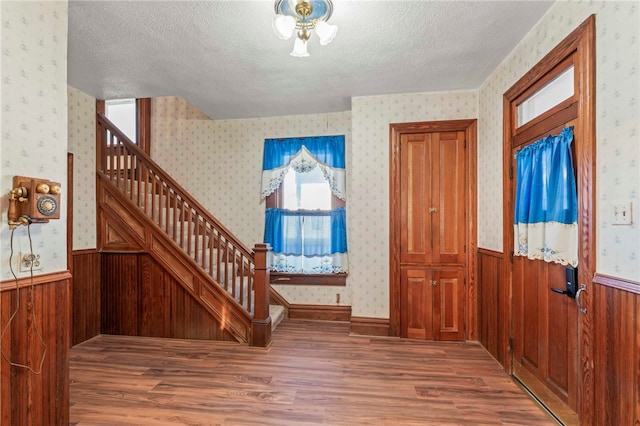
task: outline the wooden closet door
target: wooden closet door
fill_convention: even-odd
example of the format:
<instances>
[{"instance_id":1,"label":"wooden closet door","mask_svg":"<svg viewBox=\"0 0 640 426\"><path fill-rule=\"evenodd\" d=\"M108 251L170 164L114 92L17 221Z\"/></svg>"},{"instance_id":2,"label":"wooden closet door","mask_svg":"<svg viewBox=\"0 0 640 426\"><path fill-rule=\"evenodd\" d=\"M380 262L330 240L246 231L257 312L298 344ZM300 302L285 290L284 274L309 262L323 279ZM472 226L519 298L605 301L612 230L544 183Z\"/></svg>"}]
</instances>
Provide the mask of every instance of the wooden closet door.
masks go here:
<instances>
[{"instance_id":1,"label":"wooden closet door","mask_svg":"<svg viewBox=\"0 0 640 426\"><path fill-rule=\"evenodd\" d=\"M400 138L400 298L400 336L421 339L457 340L464 339L465 213L465 132L460 131L444 132L424 132L403 134Z\"/></svg>"}]
</instances>

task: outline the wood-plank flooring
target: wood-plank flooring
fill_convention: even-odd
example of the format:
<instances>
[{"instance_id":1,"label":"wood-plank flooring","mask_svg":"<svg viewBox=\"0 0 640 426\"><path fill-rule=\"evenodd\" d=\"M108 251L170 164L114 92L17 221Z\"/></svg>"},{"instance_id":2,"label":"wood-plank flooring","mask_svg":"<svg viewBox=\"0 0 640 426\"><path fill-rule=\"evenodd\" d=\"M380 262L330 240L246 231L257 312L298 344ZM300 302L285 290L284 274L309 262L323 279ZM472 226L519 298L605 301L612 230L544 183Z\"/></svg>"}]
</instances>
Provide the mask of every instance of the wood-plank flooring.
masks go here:
<instances>
[{"instance_id":1,"label":"wood-plank flooring","mask_svg":"<svg viewBox=\"0 0 640 426\"><path fill-rule=\"evenodd\" d=\"M265 350L234 343L102 335L72 348L70 367L70 422L75 425L151 425L174 424L205 425L538 425L555 424L502 370L496 361L479 344L459 342L425 342L382 337L349 336L349 324L295 320L284 320L274 332L272 346Z\"/></svg>"}]
</instances>

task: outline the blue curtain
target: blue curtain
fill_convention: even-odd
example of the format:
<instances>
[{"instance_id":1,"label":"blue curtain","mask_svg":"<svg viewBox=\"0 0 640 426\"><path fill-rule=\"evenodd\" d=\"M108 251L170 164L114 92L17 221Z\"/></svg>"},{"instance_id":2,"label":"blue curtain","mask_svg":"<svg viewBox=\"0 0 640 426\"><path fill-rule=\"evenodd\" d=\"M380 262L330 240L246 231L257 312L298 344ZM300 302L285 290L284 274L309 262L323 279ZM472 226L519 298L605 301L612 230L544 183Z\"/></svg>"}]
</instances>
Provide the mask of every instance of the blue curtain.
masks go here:
<instances>
[{"instance_id":1,"label":"blue curtain","mask_svg":"<svg viewBox=\"0 0 640 426\"><path fill-rule=\"evenodd\" d=\"M577 266L577 253L578 245L577 224L578 210L575 177L571 149L573 138L573 126L563 129L560 135L546 137L520 150L516 156L516 191L514 221L514 254L532 259L540 259L545 261Z\"/></svg>"},{"instance_id":2,"label":"blue curtain","mask_svg":"<svg viewBox=\"0 0 640 426\"><path fill-rule=\"evenodd\" d=\"M266 216L264 242L271 244L273 252L288 255L322 256L347 252L346 225L346 215L344 207L340 207L328 212L303 212L289 211L278 208L272 208L266 209ZM300 238L304 234L304 241Z\"/></svg>"},{"instance_id":3,"label":"blue curtain","mask_svg":"<svg viewBox=\"0 0 640 426\"><path fill-rule=\"evenodd\" d=\"M265 214L264 242L270 244L272 248L271 269L275 271L303 273L316 273L347 272L348 266L347 255L346 214L344 206L327 211L292 211L279 208L267 208ZM290 167L298 173L307 173L319 166L333 194L341 199L345 200L345 153L344 136L311 137L265 140L263 159L263 175L261 193L263 198L278 188Z\"/></svg>"},{"instance_id":4,"label":"blue curtain","mask_svg":"<svg viewBox=\"0 0 640 426\"><path fill-rule=\"evenodd\" d=\"M290 167L301 173L312 170L316 167L320 168L331 189L332 193L344 201L346 196L345 183L346 178L345 169L345 140L343 135L329 136L295 138L277 139L265 139L262 173L261 197L264 198L274 192L280 185Z\"/></svg>"},{"instance_id":5,"label":"blue curtain","mask_svg":"<svg viewBox=\"0 0 640 426\"><path fill-rule=\"evenodd\" d=\"M280 168L288 165L304 146L316 160L332 168L345 169L345 157L344 136L341 135L337 136L306 137L298 138L274 139L265 139L263 158L263 170L270 170Z\"/></svg>"}]
</instances>

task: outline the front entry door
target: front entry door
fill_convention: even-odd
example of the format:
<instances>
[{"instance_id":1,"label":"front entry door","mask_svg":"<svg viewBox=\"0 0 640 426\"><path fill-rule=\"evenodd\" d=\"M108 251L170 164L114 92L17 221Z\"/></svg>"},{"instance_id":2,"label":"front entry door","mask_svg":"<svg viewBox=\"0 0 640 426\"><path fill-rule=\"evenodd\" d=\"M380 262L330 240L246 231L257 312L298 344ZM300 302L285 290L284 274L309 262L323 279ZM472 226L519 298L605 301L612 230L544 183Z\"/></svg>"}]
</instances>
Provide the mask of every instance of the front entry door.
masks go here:
<instances>
[{"instance_id":1,"label":"front entry door","mask_svg":"<svg viewBox=\"0 0 640 426\"><path fill-rule=\"evenodd\" d=\"M566 266L537 260L533 260L520 256L514 256L512 268L513 321L513 374L523 384L557 417L565 424L580 424L576 413L578 401L578 311L575 300L560 292L566 291ZM572 121L549 130L548 134L559 134L562 128L576 124ZM528 140L513 150L514 156L516 150L536 141L541 137L537 136L534 140ZM515 199L515 182L513 178L511 190Z\"/></svg>"},{"instance_id":2,"label":"front entry door","mask_svg":"<svg viewBox=\"0 0 640 426\"><path fill-rule=\"evenodd\" d=\"M504 119L505 127L504 150L504 233L505 261L511 281L511 373L526 387L565 425L592 424L593 414L592 406L593 370L590 309L592 302L589 295L595 266L594 190L595 138L595 105L593 93L595 78L593 63L595 40L595 19L591 17L569 35L504 94ZM582 289L574 299L560 292L567 289L566 266L514 255L514 214L516 179L517 174L515 156L518 150L548 135L557 135L568 126L573 126L572 158L576 180L576 191L578 199L577 225L578 245L575 287Z\"/></svg>"},{"instance_id":3,"label":"front entry door","mask_svg":"<svg viewBox=\"0 0 640 426\"><path fill-rule=\"evenodd\" d=\"M558 418L566 425L579 425L577 412L578 404L578 311L575 300L560 292L566 290L566 266L514 255L512 264L513 342L513 375L526 387ZM565 108L561 105L550 108L542 122L520 133L520 137L512 138L510 159L512 159L511 199L515 200L517 177L515 158L517 151L547 135L557 135L566 127L576 125L577 108ZM575 138L572 144L575 171L575 146L581 142ZM575 70L569 61L566 66L571 73Z\"/></svg>"}]
</instances>

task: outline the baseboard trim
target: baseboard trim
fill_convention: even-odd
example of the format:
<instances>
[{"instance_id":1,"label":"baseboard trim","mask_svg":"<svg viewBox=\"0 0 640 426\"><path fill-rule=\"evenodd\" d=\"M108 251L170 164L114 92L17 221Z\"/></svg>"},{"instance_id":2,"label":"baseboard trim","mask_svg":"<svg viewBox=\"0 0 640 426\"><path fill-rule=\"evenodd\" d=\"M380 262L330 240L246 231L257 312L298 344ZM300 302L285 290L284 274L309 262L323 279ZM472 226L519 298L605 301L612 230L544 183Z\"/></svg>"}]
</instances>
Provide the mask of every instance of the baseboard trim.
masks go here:
<instances>
[{"instance_id":1,"label":"baseboard trim","mask_svg":"<svg viewBox=\"0 0 640 426\"><path fill-rule=\"evenodd\" d=\"M351 326L350 330L351 334L358 335L383 336L389 336L390 324L389 319L381 318L359 317L351 317Z\"/></svg>"},{"instance_id":2,"label":"baseboard trim","mask_svg":"<svg viewBox=\"0 0 640 426\"><path fill-rule=\"evenodd\" d=\"M335 321L348 322L351 318L351 306L314 305L290 304L288 310L290 319L303 319L314 320Z\"/></svg>"}]
</instances>

